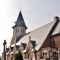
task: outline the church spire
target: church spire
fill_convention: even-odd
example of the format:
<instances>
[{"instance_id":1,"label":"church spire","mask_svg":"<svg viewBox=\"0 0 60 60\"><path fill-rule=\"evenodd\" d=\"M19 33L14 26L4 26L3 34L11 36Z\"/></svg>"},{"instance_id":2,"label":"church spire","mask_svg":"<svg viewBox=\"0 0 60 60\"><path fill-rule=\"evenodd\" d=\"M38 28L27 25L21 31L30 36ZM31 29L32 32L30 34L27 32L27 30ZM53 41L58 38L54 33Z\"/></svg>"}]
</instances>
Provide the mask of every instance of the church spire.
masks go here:
<instances>
[{"instance_id":1,"label":"church spire","mask_svg":"<svg viewBox=\"0 0 60 60\"><path fill-rule=\"evenodd\" d=\"M13 28L13 36L11 42L11 44L15 44L18 40L19 41L20 38L26 34L26 30L27 28L24 21L21 11L20 10L16 23L15 21L15 25L11 28Z\"/></svg>"},{"instance_id":2,"label":"church spire","mask_svg":"<svg viewBox=\"0 0 60 60\"><path fill-rule=\"evenodd\" d=\"M14 26L12 28L16 27L17 26L23 26L27 29L26 25L23 18L21 11L20 12L18 16L17 21L16 21Z\"/></svg>"}]
</instances>

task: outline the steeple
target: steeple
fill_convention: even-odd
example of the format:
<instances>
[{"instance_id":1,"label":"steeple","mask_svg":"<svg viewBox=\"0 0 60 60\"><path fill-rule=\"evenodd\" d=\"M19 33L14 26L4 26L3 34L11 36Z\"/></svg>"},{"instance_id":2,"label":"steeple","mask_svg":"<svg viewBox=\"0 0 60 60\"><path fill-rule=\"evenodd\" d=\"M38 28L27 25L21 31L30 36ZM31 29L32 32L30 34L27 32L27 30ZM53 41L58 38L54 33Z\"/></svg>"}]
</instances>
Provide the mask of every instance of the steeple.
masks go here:
<instances>
[{"instance_id":1,"label":"steeple","mask_svg":"<svg viewBox=\"0 0 60 60\"><path fill-rule=\"evenodd\" d=\"M16 23L15 21L15 25L11 28L13 28L13 37L16 37L26 34L26 30L27 28L22 15L21 11L20 10Z\"/></svg>"},{"instance_id":2,"label":"steeple","mask_svg":"<svg viewBox=\"0 0 60 60\"><path fill-rule=\"evenodd\" d=\"M20 12L18 16L17 21L16 21L14 26L11 28L15 28L17 26L23 26L27 29L26 25L23 18L21 11Z\"/></svg>"}]
</instances>

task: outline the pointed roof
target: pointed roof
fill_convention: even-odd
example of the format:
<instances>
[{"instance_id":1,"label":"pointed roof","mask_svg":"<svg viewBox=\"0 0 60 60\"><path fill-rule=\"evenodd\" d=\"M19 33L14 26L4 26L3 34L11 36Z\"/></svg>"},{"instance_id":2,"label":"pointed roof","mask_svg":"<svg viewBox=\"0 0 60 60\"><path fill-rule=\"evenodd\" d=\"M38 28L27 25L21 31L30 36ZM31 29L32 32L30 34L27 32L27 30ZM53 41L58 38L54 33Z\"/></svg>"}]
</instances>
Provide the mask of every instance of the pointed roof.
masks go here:
<instances>
[{"instance_id":1,"label":"pointed roof","mask_svg":"<svg viewBox=\"0 0 60 60\"><path fill-rule=\"evenodd\" d=\"M16 21L14 26L12 28L16 27L17 26L23 26L27 29L25 22L22 15L21 10L18 16L17 21Z\"/></svg>"},{"instance_id":2,"label":"pointed roof","mask_svg":"<svg viewBox=\"0 0 60 60\"><path fill-rule=\"evenodd\" d=\"M19 45L15 45L16 49L18 50L19 49Z\"/></svg>"},{"instance_id":3,"label":"pointed roof","mask_svg":"<svg viewBox=\"0 0 60 60\"><path fill-rule=\"evenodd\" d=\"M31 41L31 42L33 46L34 49L36 45L36 41Z\"/></svg>"},{"instance_id":4,"label":"pointed roof","mask_svg":"<svg viewBox=\"0 0 60 60\"><path fill-rule=\"evenodd\" d=\"M6 48L7 53L9 50L9 48Z\"/></svg>"},{"instance_id":5,"label":"pointed roof","mask_svg":"<svg viewBox=\"0 0 60 60\"><path fill-rule=\"evenodd\" d=\"M25 50L27 45L26 43L22 43L22 44L24 48Z\"/></svg>"}]
</instances>

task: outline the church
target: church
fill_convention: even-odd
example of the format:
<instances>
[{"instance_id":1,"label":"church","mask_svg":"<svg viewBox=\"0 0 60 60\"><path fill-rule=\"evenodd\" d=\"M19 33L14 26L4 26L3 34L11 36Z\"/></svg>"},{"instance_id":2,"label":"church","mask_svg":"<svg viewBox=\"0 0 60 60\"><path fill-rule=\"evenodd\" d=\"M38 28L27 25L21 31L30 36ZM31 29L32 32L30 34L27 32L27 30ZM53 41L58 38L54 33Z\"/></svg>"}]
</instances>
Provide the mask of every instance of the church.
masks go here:
<instances>
[{"instance_id":1,"label":"church","mask_svg":"<svg viewBox=\"0 0 60 60\"><path fill-rule=\"evenodd\" d=\"M60 58L60 21L58 16L55 16L53 21L45 25L34 30L27 33L26 32L27 27L23 18L21 11L20 10L16 23L15 21L15 25L12 27L13 31L13 35L11 40L10 45L7 49L6 47L6 60L14 60L14 56L17 52L18 54L18 51L21 51L22 55L24 60L59 60ZM4 60L3 57L4 57L4 53L2 53L2 60Z\"/></svg>"}]
</instances>

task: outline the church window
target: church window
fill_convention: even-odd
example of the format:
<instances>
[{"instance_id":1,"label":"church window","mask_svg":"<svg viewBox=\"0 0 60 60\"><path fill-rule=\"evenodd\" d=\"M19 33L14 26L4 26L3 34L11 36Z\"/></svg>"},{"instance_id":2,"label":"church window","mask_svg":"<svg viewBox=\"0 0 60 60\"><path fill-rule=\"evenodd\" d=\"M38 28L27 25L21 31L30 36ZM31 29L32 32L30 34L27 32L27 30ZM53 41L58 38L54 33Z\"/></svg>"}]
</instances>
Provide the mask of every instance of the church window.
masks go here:
<instances>
[{"instance_id":1,"label":"church window","mask_svg":"<svg viewBox=\"0 0 60 60\"><path fill-rule=\"evenodd\" d=\"M19 30L18 28L18 32L19 34Z\"/></svg>"},{"instance_id":2,"label":"church window","mask_svg":"<svg viewBox=\"0 0 60 60\"><path fill-rule=\"evenodd\" d=\"M17 34L17 30L16 28L16 32Z\"/></svg>"},{"instance_id":3,"label":"church window","mask_svg":"<svg viewBox=\"0 0 60 60\"><path fill-rule=\"evenodd\" d=\"M24 29L21 29L21 32L24 33Z\"/></svg>"},{"instance_id":4,"label":"church window","mask_svg":"<svg viewBox=\"0 0 60 60\"><path fill-rule=\"evenodd\" d=\"M19 29L16 29L16 33L19 33Z\"/></svg>"},{"instance_id":5,"label":"church window","mask_svg":"<svg viewBox=\"0 0 60 60\"><path fill-rule=\"evenodd\" d=\"M43 52L43 57L47 57L47 52Z\"/></svg>"}]
</instances>

